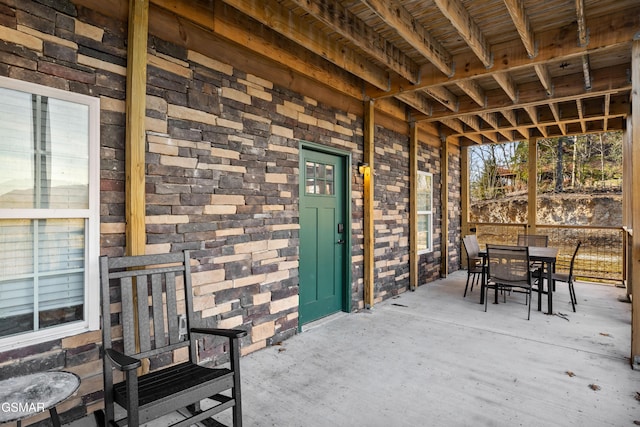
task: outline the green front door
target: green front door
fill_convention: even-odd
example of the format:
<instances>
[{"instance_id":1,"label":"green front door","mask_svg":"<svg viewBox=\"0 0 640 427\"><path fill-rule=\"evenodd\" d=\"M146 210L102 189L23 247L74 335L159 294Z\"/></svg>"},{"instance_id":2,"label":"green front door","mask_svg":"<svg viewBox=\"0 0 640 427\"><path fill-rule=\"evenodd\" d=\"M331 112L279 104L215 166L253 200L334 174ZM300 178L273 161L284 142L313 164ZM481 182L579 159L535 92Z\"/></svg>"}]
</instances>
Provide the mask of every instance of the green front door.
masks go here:
<instances>
[{"instance_id":1,"label":"green front door","mask_svg":"<svg viewBox=\"0 0 640 427\"><path fill-rule=\"evenodd\" d=\"M344 309L345 283L345 254L348 228L345 222L345 157L302 149L300 189L300 303L299 320L301 325Z\"/></svg>"}]
</instances>

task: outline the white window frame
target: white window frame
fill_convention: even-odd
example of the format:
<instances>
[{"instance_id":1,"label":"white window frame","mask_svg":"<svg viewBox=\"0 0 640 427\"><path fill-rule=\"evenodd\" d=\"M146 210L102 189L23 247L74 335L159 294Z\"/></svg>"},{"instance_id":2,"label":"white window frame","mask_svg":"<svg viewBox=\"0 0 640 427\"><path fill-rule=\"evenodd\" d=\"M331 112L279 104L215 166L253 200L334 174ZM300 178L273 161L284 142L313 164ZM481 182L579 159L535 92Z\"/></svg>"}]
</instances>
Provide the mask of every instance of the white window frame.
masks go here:
<instances>
[{"instance_id":1,"label":"white window frame","mask_svg":"<svg viewBox=\"0 0 640 427\"><path fill-rule=\"evenodd\" d=\"M428 172L418 171L418 177L421 175L430 177L429 181L432 186L428 189L430 198L429 202L430 210L417 210L416 214L418 219L423 216L426 216L431 219L428 221L429 227L428 232L427 247L426 249L418 250L418 255L433 252L433 174ZM416 222L416 236L413 236L417 238L417 234L421 231L417 228L420 221L418 220ZM419 192L421 188L417 188L417 192Z\"/></svg>"},{"instance_id":2,"label":"white window frame","mask_svg":"<svg viewBox=\"0 0 640 427\"><path fill-rule=\"evenodd\" d=\"M0 338L0 351L27 346L39 343L67 337L90 331L98 330L100 326L100 302L98 261L100 248L100 211L99 207L100 181L100 99L28 82L8 78L0 76L0 87L53 98L87 106L89 111L89 202L88 209L49 209L45 210L31 209L3 209L0 205L0 219L38 219L61 218L85 218L85 271L83 320Z\"/></svg>"}]
</instances>

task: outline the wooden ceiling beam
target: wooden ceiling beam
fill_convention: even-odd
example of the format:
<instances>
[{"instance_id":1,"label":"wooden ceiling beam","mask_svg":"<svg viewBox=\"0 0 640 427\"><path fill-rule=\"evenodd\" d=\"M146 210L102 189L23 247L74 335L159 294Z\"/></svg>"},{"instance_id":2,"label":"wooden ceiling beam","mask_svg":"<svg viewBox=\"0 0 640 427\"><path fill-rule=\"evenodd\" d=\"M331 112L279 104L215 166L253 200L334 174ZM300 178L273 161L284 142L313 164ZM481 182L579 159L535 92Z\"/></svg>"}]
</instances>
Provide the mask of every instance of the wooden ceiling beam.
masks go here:
<instances>
[{"instance_id":1,"label":"wooden ceiling beam","mask_svg":"<svg viewBox=\"0 0 640 427\"><path fill-rule=\"evenodd\" d=\"M529 19L525 10L523 2L520 0L504 0L505 5L518 32L529 57L534 58L537 54L535 42L535 38Z\"/></svg>"},{"instance_id":2,"label":"wooden ceiling beam","mask_svg":"<svg viewBox=\"0 0 640 427\"><path fill-rule=\"evenodd\" d=\"M457 111L434 110L430 117L415 117L419 121L436 121L442 118L456 117L483 112L498 112L508 109L545 105L551 102L565 102L574 101L587 95L582 86L576 87L573 83L577 79L582 79L582 73L556 78L554 88L554 93L553 97L547 97L546 92L542 91L536 82L524 84L520 88L520 98L518 104L513 104L500 89L487 92L487 106L483 108L478 107L475 103L468 102L464 103L461 102ZM628 79L625 66L616 66L593 71L593 87L588 93L588 98L594 98L608 94L622 93L631 90L631 85Z\"/></svg>"},{"instance_id":3,"label":"wooden ceiling beam","mask_svg":"<svg viewBox=\"0 0 640 427\"><path fill-rule=\"evenodd\" d=\"M460 136L467 136L465 127L463 123L461 123L459 119L452 119L446 120L440 122L441 124L450 128L456 134ZM483 144L482 136L478 134L471 134L467 137L469 139L477 144Z\"/></svg>"},{"instance_id":4,"label":"wooden ceiling beam","mask_svg":"<svg viewBox=\"0 0 640 427\"><path fill-rule=\"evenodd\" d=\"M480 106L483 107L486 105L486 96L482 87L478 84L476 80L469 79L456 82L456 85L468 95L472 99Z\"/></svg>"},{"instance_id":5,"label":"wooden ceiling beam","mask_svg":"<svg viewBox=\"0 0 640 427\"><path fill-rule=\"evenodd\" d=\"M515 110L503 110L499 113L501 113L513 127L517 127L518 124L517 117Z\"/></svg>"},{"instance_id":6,"label":"wooden ceiling beam","mask_svg":"<svg viewBox=\"0 0 640 427\"><path fill-rule=\"evenodd\" d=\"M516 128L512 127L503 127L498 130L506 139L516 140L520 139L515 135L511 138L507 138L506 134L510 131L520 133L524 137L521 139L529 139L532 130L539 130L537 126L529 125ZM453 137L461 137L463 136L468 138L481 137L487 138L492 140L495 136L496 130L491 129L487 129L475 131L465 129L464 132L456 132L450 135ZM602 118L598 119L590 120L585 121L584 131L582 126L572 134L577 134L589 132L605 131L605 129L599 124L603 122ZM569 136L568 131L562 132L555 122L548 125L539 125L545 128L546 138L558 136ZM565 128L570 124L582 123L583 122L573 120L560 123ZM555 132L551 129L557 126L561 132Z\"/></svg>"},{"instance_id":7,"label":"wooden ceiling beam","mask_svg":"<svg viewBox=\"0 0 640 427\"><path fill-rule=\"evenodd\" d=\"M465 129L462 123L460 123L459 119L446 119L439 122L442 124L457 132L459 134L464 134L465 130Z\"/></svg>"},{"instance_id":8,"label":"wooden ceiling beam","mask_svg":"<svg viewBox=\"0 0 640 427\"><path fill-rule=\"evenodd\" d=\"M499 126L498 120L495 114L496 113L480 113L478 116L490 126L494 129L496 130L500 127Z\"/></svg>"},{"instance_id":9,"label":"wooden ceiling beam","mask_svg":"<svg viewBox=\"0 0 640 427\"><path fill-rule=\"evenodd\" d=\"M493 77L510 99L515 103L518 99L518 89L516 84L509 72L501 72L493 74Z\"/></svg>"},{"instance_id":10,"label":"wooden ceiling beam","mask_svg":"<svg viewBox=\"0 0 640 427\"><path fill-rule=\"evenodd\" d=\"M421 113L426 115L430 115L433 109L427 97L417 92L410 92L396 95L395 98L403 102Z\"/></svg>"},{"instance_id":11,"label":"wooden ceiling beam","mask_svg":"<svg viewBox=\"0 0 640 427\"><path fill-rule=\"evenodd\" d=\"M604 98L604 103L603 107L604 115L604 124L603 126L605 131L608 130L608 119L610 112L611 100L611 96L610 94L606 94Z\"/></svg>"},{"instance_id":12,"label":"wooden ceiling beam","mask_svg":"<svg viewBox=\"0 0 640 427\"><path fill-rule=\"evenodd\" d=\"M482 113L478 116L507 140L512 141L513 139L513 132L510 130L503 130L500 128L497 113Z\"/></svg>"},{"instance_id":13,"label":"wooden ceiling beam","mask_svg":"<svg viewBox=\"0 0 640 427\"><path fill-rule=\"evenodd\" d=\"M549 128L556 125L560 125L565 127L565 132L560 134L566 136L567 134L566 129L568 125L575 124L580 124L581 132L585 133L589 124L602 123L606 116L604 115L599 115L586 118L573 117L571 118L563 119L557 123L553 121L544 121L538 120L537 124L529 123L525 125L511 126L501 126L496 129L482 129L474 130L464 129L460 131L456 129L459 133L455 133L451 136L472 135L479 135L497 131L504 135L507 132L512 131L516 131L522 134L526 138L529 136L525 134L527 130L534 129L541 127ZM609 118L621 119L626 115L621 113L621 114L610 115ZM597 126L591 126L591 129L597 129ZM584 130L582 130L582 123L585 123ZM456 120L454 119L445 119L448 120ZM605 130L603 126L601 130Z\"/></svg>"},{"instance_id":14,"label":"wooden ceiling beam","mask_svg":"<svg viewBox=\"0 0 640 427\"><path fill-rule=\"evenodd\" d=\"M466 115L468 116L463 116L457 118L475 131L480 131L479 117L474 115Z\"/></svg>"},{"instance_id":15,"label":"wooden ceiling beam","mask_svg":"<svg viewBox=\"0 0 640 427\"><path fill-rule=\"evenodd\" d=\"M388 90L390 77L388 72L372 63L369 59L352 49L326 37L317 27L308 25L302 20L290 19L288 9L273 0L223 0L225 3L282 35L308 49L318 55L325 58L334 64L359 77L365 81L381 90ZM159 4L160 0L156 0Z\"/></svg>"},{"instance_id":16,"label":"wooden ceiling beam","mask_svg":"<svg viewBox=\"0 0 640 427\"><path fill-rule=\"evenodd\" d=\"M539 124L538 111L536 107L537 106L525 106L523 107L522 107L529 116L531 120L543 137L547 138L548 136L547 130L546 126Z\"/></svg>"},{"instance_id":17,"label":"wooden ceiling beam","mask_svg":"<svg viewBox=\"0 0 640 427\"><path fill-rule=\"evenodd\" d=\"M578 44L582 47L586 47L589 43L589 37L588 30L586 24L586 15L585 11L584 0L575 0L576 6L576 12L578 31Z\"/></svg>"},{"instance_id":18,"label":"wooden ceiling beam","mask_svg":"<svg viewBox=\"0 0 640 427\"><path fill-rule=\"evenodd\" d=\"M536 106L532 106L530 105L528 106L522 106L522 109L527 113L533 124L538 125L539 121L538 120L538 114Z\"/></svg>"},{"instance_id":19,"label":"wooden ceiling beam","mask_svg":"<svg viewBox=\"0 0 640 427\"><path fill-rule=\"evenodd\" d=\"M517 127L515 130L523 136L523 139L528 140L531 138L531 133L528 127Z\"/></svg>"},{"instance_id":20,"label":"wooden ceiling beam","mask_svg":"<svg viewBox=\"0 0 640 427\"><path fill-rule=\"evenodd\" d=\"M566 125L561 124L561 117L559 109L557 103L548 103L548 105L552 113L555 120L560 128L562 134L566 136Z\"/></svg>"},{"instance_id":21,"label":"wooden ceiling beam","mask_svg":"<svg viewBox=\"0 0 640 427\"><path fill-rule=\"evenodd\" d=\"M482 32L460 0L434 0L434 2L443 14L452 24L459 34L480 60L487 69L493 67L493 59L489 45Z\"/></svg>"},{"instance_id":22,"label":"wooden ceiling beam","mask_svg":"<svg viewBox=\"0 0 640 427\"><path fill-rule=\"evenodd\" d=\"M454 72L452 56L421 24L416 21L406 9L399 3L382 0L363 0L363 2L391 27L408 43L435 66L447 76L451 76Z\"/></svg>"},{"instance_id":23,"label":"wooden ceiling beam","mask_svg":"<svg viewBox=\"0 0 640 427\"><path fill-rule=\"evenodd\" d=\"M578 113L578 116L580 120L580 124L583 132L584 134L586 131L586 123L584 119L584 112L583 103L581 99L577 99L576 102L577 109Z\"/></svg>"},{"instance_id":24,"label":"wooden ceiling beam","mask_svg":"<svg viewBox=\"0 0 640 427\"><path fill-rule=\"evenodd\" d=\"M454 112L458 110L459 106L459 101L457 97L451 92L443 86L438 86L425 89L424 92L450 110Z\"/></svg>"},{"instance_id":25,"label":"wooden ceiling beam","mask_svg":"<svg viewBox=\"0 0 640 427\"><path fill-rule=\"evenodd\" d=\"M604 52L608 50L630 47L632 39L640 26L640 5L633 9L618 13L601 16L590 25L588 48L579 46L576 42L577 23L564 28L535 33L538 45L538 55L534 58L529 57L520 40L496 44L492 46L494 57L498 59L492 69L487 69L482 62L476 59L461 55L455 55L452 61L456 64L465 64L465 67L457 67L454 76L450 77L445 76L431 64L427 64L422 67L420 84L410 85L403 79L391 79L391 89L387 91L371 88L367 88L367 95L373 98L387 97L403 91L419 90L436 85L455 83L460 80L475 78L490 75L496 76L498 72L516 71L530 68L538 64L546 64L553 61L570 61L580 57L591 51Z\"/></svg>"},{"instance_id":26,"label":"wooden ceiling beam","mask_svg":"<svg viewBox=\"0 0 640 427\"><path fill-rule=\"evenodd\" d=\"M538 64L534 66L534 68L536 73L539 79L547 94L550 98L553 94L553 86L551 77L548 68L545 64Z\"/></svg>"},{"instance_id":27,"label":"wooden ceiling beam","mask_svg":"<svg viewBox=\"0 0 640 427\"><path fill-rule=\"evenodd\" d=\"M325 0L321 2L313 2L305 0L290 0L295 4L344 37L368 54L388 67L413 84L420 83L420 69L415 62L364 22L335 0Z\"/></svg>"}]
</instances>

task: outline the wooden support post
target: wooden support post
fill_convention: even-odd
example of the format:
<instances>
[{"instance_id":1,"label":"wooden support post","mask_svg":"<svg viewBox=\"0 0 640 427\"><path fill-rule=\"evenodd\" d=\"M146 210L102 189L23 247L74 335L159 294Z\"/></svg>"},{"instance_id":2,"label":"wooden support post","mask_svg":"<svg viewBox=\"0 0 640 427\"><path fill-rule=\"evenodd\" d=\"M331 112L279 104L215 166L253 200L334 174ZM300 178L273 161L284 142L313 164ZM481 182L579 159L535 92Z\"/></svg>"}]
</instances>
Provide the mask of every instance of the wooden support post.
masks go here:
<instances>
[{"instance_id":1,"label":"wooden support post","mask_svg":"<svg viewBox=\"0 0 640 427\"><path fill-rule=\"evenodd\" d=\"M410 290L416 290L418 286L419 276L419 260L417 244L417 203L418 159L418 127L414 120L410 124L409 158L410 164L410 221L409 225L410 259L409 271L410 273Z\"/></svg>"},{"instance_id":2,"label":"wooden support post","mask_svg":"<svg viewBox=\"0 0 640 427\"><path fill-rule=\"evenodd\" d=\"M468 234L471 232L469 223L470 213L470 185L469 162L469 147L461 147L460 171L461 175L460 179L461 189L461 228L463 236ZM467 263L466 256L462 256L462 265L466 268L468 268Z\"/></svg>"},{"instance_id":3,"label":"wooden support post","mask_svg":"<svg viewBox=\"0 0 640 427\"><path fill-rule=\"evenodd\" d=\"M364 200L364 223L363 227L364 237L364 303L366 308L371 308L374 304L374 292L375 288L374 283L375 278L374 271L374 252L375 248L374 225L374 159L375 155L374 136L375 125L374 114L374 100L365 101L364 116L364 162L368 164L364 169L364 180L363 184Z\"/></svg>"},{"instance_id":4,"label":"wooden support post","mask_svg":"<svg viewBox=\"0 0 640 427\"><path fill-rule=\"evenodd\" d=\"M448 210L449 192L448 181L449 183L449 156L448 143L446 137L441 138L442 145L441 150L441 221L442 225L441 230L441 277L447 277L449 266L449 214Z\"/></svg>"},{"instance_id":5,"label":"wooden support post","mask_svg":"<svg viewBox=\"0 0 640 427\"><path fill-rule=\"evenodd\" d=\"M149 0L130 0L129 5L126 104L125 184L126 190L125 212L126 224L126 255L140 255L145 253L146 238L145 229L145 132L147 61L147 51Z\"/></svg>"},{"instance_id":6,"label":"wooden support post","mask_svg":"<svg viewBox=\"0 0 640 427\"><path fill-rule=\"evenodd\" d=\"M145 223L145 129L146 104L147 54L149 0L129 0L126 101L125 184L126 255L145 255L146 236ZM144 374L149 372L150 361L144 358L137 374ZM138 323L138 315L137 310L134 314L135 330L139 332ZM136 352L140 349L140 338L136 332ZM134 300L137 307L137 295Z\"/></svg>"},{"instance_id":7,"label":"wooden support post","mask_svg":"<svg viewBox=\"0 0 640 427\"><path fill-rule=\"evenodd\" d=\"M537 216L537 138L533 137L528 140L528 193L527 216L527 234L536 234Z\"/></svg>"},{"instance_id":8,"label":"wooden support post","mask_svg":"<svg viewBox=\"0 0 640 427\"><path fill-rule=\"evenodd\" d=\"M631 350L631 361L633 369L640 369L640 292L635 292L636 289L640 289L640 198L636 193L632 198L632 225L633 229L631 255L631 275L630 279L631 285L632 313ZM632 109L631 113L632 119L631 127L632 137L632 181L631 188L636 189L640 188L640 32L635 35L633 40L631 61L632 67L632 88L631 101Z\"/></svg>"},{"instance_id":9,"label":"wooden support post","mask_svg":"<svg viewBox=\"0 0 640 427\"><path fill-rule=\"evenodd\" d=\"M622 195L623 231L623 252L624 256L623 275L623 280L626 291L626 301L631 302L631 274L633 261L632 261L630 248L632 243L633 217L632 205L633 193L633 166L632 162L633 144L632 138L633 118L630 113L626 119L626 128L623 134L623 152L622 156L623 164Z\"/></svg>"}]
</instances>

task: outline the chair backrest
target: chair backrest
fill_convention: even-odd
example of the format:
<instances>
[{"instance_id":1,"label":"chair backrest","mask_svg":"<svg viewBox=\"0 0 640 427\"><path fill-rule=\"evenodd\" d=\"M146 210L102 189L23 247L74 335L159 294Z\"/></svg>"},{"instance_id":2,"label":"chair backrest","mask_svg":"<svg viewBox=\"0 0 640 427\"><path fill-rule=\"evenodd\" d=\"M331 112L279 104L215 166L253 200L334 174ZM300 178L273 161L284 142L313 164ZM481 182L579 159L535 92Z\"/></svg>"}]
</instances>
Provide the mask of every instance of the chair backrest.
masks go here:
<instances>
[{"instance_id":1,"label":"chair backrest","mask_svg":"<svg viewBox=\"0 0 640 427\"><path fill-rule=\"evenodd\" d=\"M572 258L570 263L569 276L571 278L573 278L573 273L575 260L579 249L582 243L581 241L578 241L577 245L572 256Z\"/></svg>"},{"instance_id":2,"label":"chair backrest","mask_svg":"<svg viewBox=\"0 0 640 427\"><path fill-rule=\"evenodd\" d=\"M193 301L190 268L190 256L188 251L175 253L152 255L113 257L100 256L100 267L102 294L103 342L105 350L113 347L111 327L122 327L122 351L127 355L139 359L148 358L189 345L191 362L197 361L195 339L192 343L188 332L193 320ZM111 313L111 308L121 306L120 313Z\"/></svg>"},{"instance_id":3,"label":"chair backrest","mask_svg":"<svg viewBox=\"0 0 640 427\"><path fill-rule=\"evenodd\" d=\"M527 246L544 247L548 247L548 236L546 235L518 234L518 241L517 246Z\"/></svg>"},{"instance_id":4,"label":"chair backrest","mask_svg":"<svg viewBox=\"0 0 640 427\"><path fill-rule=\"evenodd\" d=\"M487 244L488 267L487 274L488 279L501 284L522 285L530 283L530 273L529 250L528 246L513 246L495 245Z\"/></svg>"},{"instance_id":5,"label":"chair backrest","mask_svg":"<svg viewBox=\"0 0 640 427\"><path fill-rule=\"evenodd\" d=\"M472 258L477 258L479 255L479 246L476 235L468 235L463 237L463 242L467 255L468 260Z\"/></svg>"}]
</instances>

